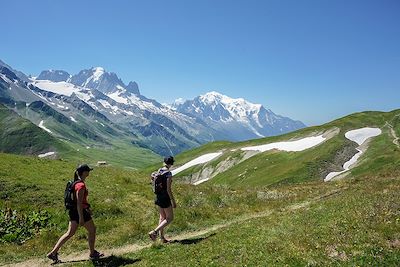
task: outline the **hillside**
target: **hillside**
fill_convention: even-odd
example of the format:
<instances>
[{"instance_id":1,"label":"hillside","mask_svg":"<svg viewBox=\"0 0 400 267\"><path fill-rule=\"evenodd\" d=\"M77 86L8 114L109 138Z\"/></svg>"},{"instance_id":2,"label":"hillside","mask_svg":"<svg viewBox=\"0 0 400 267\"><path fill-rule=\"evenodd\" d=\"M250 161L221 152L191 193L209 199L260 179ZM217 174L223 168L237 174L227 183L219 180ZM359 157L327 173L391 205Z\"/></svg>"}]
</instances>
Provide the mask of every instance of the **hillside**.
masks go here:
<instances>
[{"instance_id":1,"label":"hillside","mask_svg":"<svg viewBox=\"0 0 400 267\"><path fill-rule=\"evenodd\" d=\"M173 224L169 227L167 236L175 240L172 244L162 245L158 243L151 246L146 234L157 222L157 211L153 205L153 196L148 181L149 172L158 166L153 166L141 171L134 171L111 167L97 167L88 179L89 199L94 208L94 217L98 230L98 247L108 256L97 262L86 261L86 233L81 229L75 238L62 249L60 258L70 262L75 266L159 266L243 266L278 265L301 266L396 266L400 260L400 204L400 172L397 167L400 162L400 151L396 138L400 133L399 110L391 112L366 112L354 114L318 127L307 128L287 135L238 143L222 142L212 143L177 156L176 168L201 155L222 151L221 155L208 163L184 170L176 176L174 184L178 206ZM0 248L0 262L34 266L42 266L48 262L42 258L59 236L65 231L67 224L62 205L62 195L65 183L71 177L75 164L65 161L55 161L4 154L0 154L1 165L0 182L0 209L12 208L22 214L28 214L33 211L46 211L51 223L22 243L5 242ZM297 152L268 151L254 155L241 162L237 162L210 180L197 186L188 183L185 176L210 166L216 166L230 156L235 154L241 157L242 150L230 150L273 142L312 136L328 132L326 141L306 150ZM323 176L318 170L334 163L339 151L348 146L344 134L349 130L366 126L382 128L382 134L371 139L357 166L351 170L346 178L329 182L322 182ZM237 183L234 178L239 175L238 170L245 167L254 171ZM346 158L340 156L336 164L341 165ZM357 151L347 150L347 158ZM266 158L274 163L266 166Z\"/></svg>"},{"instance_id":2,"label":"hillside","mask_svg":"<svg viewBox=\"0 0 400 267\"><path fill-rule=\"evenodd\" d=\"M180 179L193 183L202 179L212 177L209 183L249 187L258 186L278 185L284 183L294 183L313 180L322 181L328 173L341 170L344 163L357 153L357 144L345 138L345 132L365 127L375 127L382 130L382 134L369 141L365 156L361 158L362 165L353 171L357 173L365 173L363 166L367 166L375 171L391 168L392 161L385 158L390 158L391 146L396 138L392 133L399 135L400 131L399 117L400 111L396 110L391 112L365 112L353 114L320 126L307 128L276 137L270 137L235 143L222 142L211 143L196 149L179 154L178 160L184 163L205 154L218 152L222 154L212 161L189 168L177 174ZM322 143L312 148L297 152L283 152L275 149L260 153L253 151L243 151L241 148L286 141L293 141L308 137L318 136L325 135L327 139ZM377 158L383 158L378 164L373 160Z\"/></svg>"},{"instance_id":3,"label":"hillside","mask_svg":"<svg viewBox=\"0 0 400 267\"><path fill-rule=\"evenodd\" d=\"M109 164L124 167L140 169L146 166L151 165L160 160L160 156L147 149L131 145L128 138L121 137L117 140L111 140L107 139L108 145L101 145L94 142L90 142L90 132L83 128L86 126L74 125L61 114L51 117L55 119L41 120L39 127L28 120L22 117L11 108L0 104L0 152L29 155L66 160L78 164L82 162L88 162L95 165L98 161L105 161ZM40 120L38 114L46 113L46 109L38 109L38 113L32 111L36 103L29 108L25 107L17 107L19 112L24 112L26 116L35 117L35 120ZM54 136L52 130L62 132L64 136L70 136L73 138L82 140L83 144L72 142L71 139L61 139Z\"/></svg>"},{"instance_id":4,"label":"hillside","mask_svg":"<svg viewBox=\"0 0 400 267\"><path fill-rule=\"evenodd\" d=\"M62 70L44 70L36 77L28 77L0 60L0 103L12 108L20 115L38 126L44 123L51 134L57 138L86 146L114 147L114 141L121 140L127 141L124 145L144 148L163 156L180 153L211 141L220 140L247 140L258 137L277 135L305 127L303 123L274 113L260 104L253 104L241 98L235 99L213 92L197 97L195 102L188 101L184 106L167 106L145 96L140 93L139 86L135 81L131 81L126 85L116 73L110 72L101 67L94 67L82 70L74 75Z\"/></svg>"},{"instance_id":5,"label":"hillside","mask_svg":"<svg viewBox=\"0 0 400 267\"><path fill-rule=\"evenodd\" d=\"M9 153L38 155L38 154L65 149L65 145L49 134L45 131L29 121L23 118L0 103L0 151Z\"/></svg>"}]
</instances>

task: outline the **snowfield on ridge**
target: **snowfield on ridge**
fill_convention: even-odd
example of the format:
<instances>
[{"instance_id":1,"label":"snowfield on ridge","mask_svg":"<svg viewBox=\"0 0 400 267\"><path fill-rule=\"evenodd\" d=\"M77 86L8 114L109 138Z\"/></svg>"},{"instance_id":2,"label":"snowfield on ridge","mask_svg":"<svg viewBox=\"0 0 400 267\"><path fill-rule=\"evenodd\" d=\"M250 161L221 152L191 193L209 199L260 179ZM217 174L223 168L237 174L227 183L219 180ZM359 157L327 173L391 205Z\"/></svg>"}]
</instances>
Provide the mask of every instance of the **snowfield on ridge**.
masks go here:
<instances>
[{"instance_id":1,"label":"snowfield on ridge","mask_svg":"<svg viewBox=\"0 0 400 267\"><path fill-rule=\"evenodd\" d=\"M329 181L341 174L347 172L351 167L355 166L355 165L363 152L364 152L361 147L364 143L366 141L370 138L376 137L382 133L381 129L377 128L373 128L365 127L366 128L362 128L349 131L345 133L345 137L350 140L355 142L360 146L357 149L358 153L357 153L348 161L344 163L343 168L345 170L338 172L332 172L327 175L324 180L325 181Z\"/></svg>"}]
</instances>

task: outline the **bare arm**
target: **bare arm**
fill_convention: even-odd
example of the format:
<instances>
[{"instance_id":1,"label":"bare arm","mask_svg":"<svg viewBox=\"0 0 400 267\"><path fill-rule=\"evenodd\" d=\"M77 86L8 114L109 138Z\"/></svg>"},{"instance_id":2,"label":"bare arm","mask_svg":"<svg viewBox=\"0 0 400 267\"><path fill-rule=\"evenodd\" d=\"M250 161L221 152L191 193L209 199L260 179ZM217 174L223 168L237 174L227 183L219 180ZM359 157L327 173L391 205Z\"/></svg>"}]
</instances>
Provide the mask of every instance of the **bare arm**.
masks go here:
<instances>
[{"instance_id":1,"label":"bare arm","mask_svg":"<svg viewBox=\"0 0 400 267\"><path fill-rule=\"evenodd\" d=\"M76 193L77 205L77 209L79 217L79 221L78 223L82 226L84 225L83 208L82 201L83 203L84 194L84 190L80 189L82 190L77 191Z\"/></svg>"},{"instance_id":2,"label":"bare arm","mask_svg":"<svg viewBox=\"0 0 400 267\"><path fill-rule=\"evenodd\" d=\"M172 191L172 176L167 179L167 191L169 196L171 200L172 206L174 208L176 208L176 204Z\"/></svg>"}]
</instances>

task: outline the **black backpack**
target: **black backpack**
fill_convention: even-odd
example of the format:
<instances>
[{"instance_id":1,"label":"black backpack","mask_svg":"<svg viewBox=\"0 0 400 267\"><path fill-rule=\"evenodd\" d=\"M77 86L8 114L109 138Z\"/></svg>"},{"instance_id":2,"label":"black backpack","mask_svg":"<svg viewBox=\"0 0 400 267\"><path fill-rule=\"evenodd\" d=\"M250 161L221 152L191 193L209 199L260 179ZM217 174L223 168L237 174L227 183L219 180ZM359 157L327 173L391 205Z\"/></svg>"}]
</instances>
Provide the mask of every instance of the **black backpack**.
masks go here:
<instances>
[{"instance_id":1,"label":"black backpack","mask_svg":"<svg viewBox=\"0 0 400 267\"><path fill-rule=\"evenodd\" d=\"M156 172L151 173L151 177L153 193L158 194L166 193L167 191L167 178L166 180L167 175L171 172L169 170L165 170L161 169Z\"/></svg>"},{"instance_id":2,"label":"black backpack","mask_svg":"<svg viewBox=\"0 0 400 267\"><path fill-rule=\"evenodd\" d=\"M67 182L64 194L64 204L66 209L69 210L76 208L77 205L76 200L75 194L75 190L74 188L76 183L80 182L82 181L74 181L72 180Z\"/></svg>"}]
</instances>

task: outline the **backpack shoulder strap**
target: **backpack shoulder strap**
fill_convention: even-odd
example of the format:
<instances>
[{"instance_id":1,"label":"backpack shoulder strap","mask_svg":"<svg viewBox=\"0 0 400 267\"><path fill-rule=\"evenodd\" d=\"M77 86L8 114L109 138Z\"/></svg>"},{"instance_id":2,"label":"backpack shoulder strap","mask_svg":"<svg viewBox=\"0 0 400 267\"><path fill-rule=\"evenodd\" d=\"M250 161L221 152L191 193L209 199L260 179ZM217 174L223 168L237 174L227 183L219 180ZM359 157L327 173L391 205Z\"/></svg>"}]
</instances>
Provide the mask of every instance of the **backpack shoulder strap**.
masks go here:
<instances>
[{"instance_id":1,"label":"backpack shoulder strap","mask_svg":"<svg viewBox=\"0 0 400 267\"><path fill-rule=\"evenodd\" d=\"M83 181L79 180L75 181L74 181L71 186L73 190L74 192L75 190L75 188L76 184L81 183L85 183Z\"/></svg>"}]
</instances>

